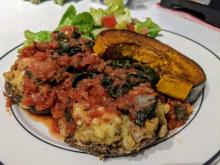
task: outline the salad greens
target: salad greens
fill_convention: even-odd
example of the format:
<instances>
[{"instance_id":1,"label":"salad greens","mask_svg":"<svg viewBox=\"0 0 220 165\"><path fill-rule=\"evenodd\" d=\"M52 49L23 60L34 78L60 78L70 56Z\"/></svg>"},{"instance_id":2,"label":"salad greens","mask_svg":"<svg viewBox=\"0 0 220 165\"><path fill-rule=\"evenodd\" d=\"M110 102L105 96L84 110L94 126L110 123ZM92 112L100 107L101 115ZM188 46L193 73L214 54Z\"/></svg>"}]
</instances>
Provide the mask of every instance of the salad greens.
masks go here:
<instances>
[{"instance_id":1,"label":"salad greens","mask_svg":"<svg viewBox=\"0 0 220 165\"><path fill-rule=\"evenodd\" d=\"M118 24L116 26L117 29L126 29L127 28L127 24L132 23L132 18L131 17L130 10L126 8L124 11L124 14L117 15L116 18Z\"/></svg>"},{"instance_id":2,"label":"salad greens","mask_svg":"<svg viewBox=\"0 0 220 165\"><path fill-rule=\"evenodd\" d=\"M104 3L108 8L107 11L108 9L109 14L115 15L116 14L123 14L124 12L125 6L123 2L123 0L105 0Z\"/></svg>"},{"instance_id":3,"label":"salad greens","mask_svg":"<svg viewBox=\"0 0 220 165\"><path fill-rule=\"evenodd\" d=\"M92 15L88 12L84 12L77 14L76 15L76 10L74 6L72 5L70 5L66 11L61 19L60 24L59 22L58 29L59 29L65 26L71 25L73 26L77 26L82 34L85 36L89 36L94 26L94 23Z\"/></svg>"},{"instance_id":4,"label":"salad greens","mask_svg":"<svg viewBox=\"0 0 220 165\"><path fill-rule=\"evenodd\" d=\"M32 43L34 42L49 42L51 39L51 32L47 31L40 31L35 33L30 31L31 30L27 30L24 32L25 38L26 39L23 46L24 47L34 44ZM22 48L19 50L20 51Z\"/></svg>"},{"instance_id":5,"label":"salad greens","mask_svg":"<svg viewBox=\"0 0 220 165\"><path fill-rule=\"evenodd\" d=\"M76 10L74 6L72 5L70 5L65 12L62 17L59 23L59 27L61 27L67 25L71 25L73 17L76 15Z\"/></svg>"},{"instance_id":6,"label":"salad greens","mask_svg":"<svg viewBox=\"0 0 220 165\"><path fill-rule=\"evenodd\" d=\"M71 25L78 27L80 32L84 37L88 38L95 39L100 32L109 28L109 26L105 26L105 24L111 25L111 28L122 29L126 29L147 35L152 38L156 37L159 33L161 29L157 24L153 22L151 18L146 18L146 20L142 22L136 19L132 19L131 14L129 9L124 5L123 0L104 0L104 4L108 7L106 9L102 9L90 8L90 12L83 12L78 14L75 7L71 4L64 13L56 29L59 31L62 27ZM49 42L51 39L51 32L47 31L41 31L34 33L29 30L25 30L25 36L26 40L24 46L32 44L34 42ZM55 0L57 3L61 4L66 0ZM37 0L32 0L32 2L37 2ZM127 28L131 26L133 28Z\"/></svg>"},{"instance_id":7,"label":"salad greens","mask_svg":"<svg viewBox=\"0 0 220 165\"><path fill-rule=\"evenodd\" d=\"M108 12L106 10L102 9L100 9L90 8L90 12L94 20L94 25L97 26L101 26L102 24L102 19L103 17L108 15Z\"/></svg>"},{"instance_id":8,"label":"salad greens","mask_svg":"<svg viewBox=\"0 0 220 165\"><path fill-rule=\"evenodd\" d=\"M24 0L26 1L30 1L31 3L38 4L46 0ZM55 3L61 5L62 5L68 0L54 0Z\"/></svg>"},{"instance_id":9,"label":"salad greens","mask_svg":"<svg viewBox=\"0 0 220 165\"><path fill-rule=\"evenodd\" d=\"M93 16L95 28L93 28L97 31L96 29L99 28L103 28L102 25L102 19L106 16L114 16L116 20L117 23L115 28L118 29L127 29L128 25L130 25L134 26L134 31L138 33L147 34L148 36L153 38L157 36L161 29L160 28L160 27L149 18L148 18L144 21L143 22L132 19L129 9L124 6L123 0L105 0L104 3L107 7L107 9L99 9L91 8L90 11L91 15Z\"/></svg>"},{"instance_id":10,"label":"salad greens","mask_svg":"<svg viewBox=\"0 0 220 165\"><path fill-rule=\"evenodd\" d=\"M91 15L89 12L85 12L81 13L72 17L72 21L70 25L78 26L81 33L84 34L90 33L93 28L94 25L92 16Z\"/></svg>"},{"instance_id":11,"label":"salad greens","mask_svg":"<svg viewBox=\"0 0 220 165\"><path fill-rule=\"evenodd\" d=\"M51 32L47 31L40 31L35 33L30 31L31 30L25 30L24 35L26 40L24 42L23 47L18 50L18 52L22 52L21 51L23 48L31 45L35 42L50 42L51 40Z\"/></svg>"},{"instance_id":12,"label":"salad greens","mask_svg":"<svg viewBox=\"0 0 220 165\"><path fill-rule=\"evenodd\" d=\"M131 23L132 20L129 9L124 6L123 0L105 0L104 3L107 7L107 9L99 9L91 8L90 11L91 15L92 15L95 22L95 25L100 26L102 25L102 18L105 16L112 15L116 17L118 23L120 23L124 22L125 19L127 23Z\"/></svg>"},{"instance_id":13,"label":"salad greens","mask_svg":"<svg viewBox=\"0 0 220 165\"><path fill-rule=\"evenodd\" d=\"M66 0L54 0L55 3L60 5L64 5L64 4Z\"/></svg>"},{"instance_id":14,"label":"salad greens","mask_svg":"<svg viewBox=\"0 0 220 165\"><path fill-rule=\"evenodd\" d=\"M24 32L25 36L25 37L28 41L33 42L49 42L51 39L51 32L47 31L40 31L35 33L30 31L31 30L27 30Z\"/></svg>"},{"instance_id":15,"label":"salad greens","mask_svg":"<svg viewBox=\"0 0 220 165\"><path fill-rule=\"evenodd\" d=\"M141 33L143 29L146 29L147 31L148 36L152 37L153 38L157 36L160 31L161 30L159 26L153 22L151 18L148 17L144 22L137 21L137 23L135 25L135 31L139 33Z\"/></svg>"}]
</instances>

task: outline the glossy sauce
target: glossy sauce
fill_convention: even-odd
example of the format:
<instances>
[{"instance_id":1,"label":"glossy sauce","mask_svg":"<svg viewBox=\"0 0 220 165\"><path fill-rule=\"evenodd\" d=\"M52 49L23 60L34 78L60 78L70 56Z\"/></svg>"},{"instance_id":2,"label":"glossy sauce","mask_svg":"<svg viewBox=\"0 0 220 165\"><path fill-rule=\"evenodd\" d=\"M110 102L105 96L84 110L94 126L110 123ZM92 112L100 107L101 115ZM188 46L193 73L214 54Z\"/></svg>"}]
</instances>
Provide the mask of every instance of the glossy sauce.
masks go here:
<instances>
[{"instance_id":1,"label":"glossy sauce","mask_svg":"<svg viewBox=\"0 0 220 165\"><path fill-rule=\"evenodd\" d=\"M48 116L40 115L35 115L25 110L24 111L26 115L27 113L28 118L30 118L34 121L42 124L48 128L48 133L52 136L58 140L63 141L64 139L64 137L63 137L58 133L53 130L53 121L52 117Z\"/></svg>"}]
</instances>

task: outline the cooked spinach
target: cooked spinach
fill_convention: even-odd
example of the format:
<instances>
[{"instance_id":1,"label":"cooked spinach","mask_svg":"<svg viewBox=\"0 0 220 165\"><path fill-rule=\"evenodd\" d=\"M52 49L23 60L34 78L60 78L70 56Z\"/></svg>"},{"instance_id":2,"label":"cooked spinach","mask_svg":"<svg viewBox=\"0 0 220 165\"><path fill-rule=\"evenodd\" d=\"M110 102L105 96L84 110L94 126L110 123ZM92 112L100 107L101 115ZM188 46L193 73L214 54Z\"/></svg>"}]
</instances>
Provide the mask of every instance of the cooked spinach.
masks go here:
<instances>
[{"instance_id":1,"label":"cooked spinach","mask_svg":"<svg viewBox=\"0 0 220 165\"><path fill-rule=\"evenodd\" d=\"M155 111L157 102L156 98L155 101L146 107L136 112L136 117L134 122L136 122L134 123L140 126L144 126L146 120L148 119L152 119L154 116Z\"/></svg>"},{"instance_id":2,"label":"cooked spinach","mask_svg":"<svg viewBox=\"0 0 220 165\"><path fill-rule=\"evenodd\" d=\"M92 72L81 72L83 73L78 73L74 78L72 81L72 87L75 88L78 82L82 80L82 79L91 78L92 78L96 76L96 73Z\"/></svg>"},{"instance_id":3,"label":"cooked spinach","mask_svg":"<svg viewBox=\"0 0 220 165\"><path fill-rule=\"evenodd\" d=\"M28 111L34 114L41 115L49 115L51 113L50 110L50 109L41 110L41 111L36 110L34 106L29 106L27 109Z\"/></svg>"},{"instance_id":4,"label":"cooked spinach","mask_svg":"<svg viewBox=\"0 0 220 165\"><path fill-rule=\"evenodd\" d=\"M82 36L81 35L79 32L75 31L74 30L72 38L73 37L74 39L78 39Z\"/></svg>"},{"instance_id":5,"label":"cooked spinach","mask_svg":"<svg viewBox=\"0 0 220 165\"><path fill-rule=\"evenodd\" d=\"M67 72L72 74L77 73L77 69L72 66L68 66L65 70Z\"/></svg>"},{"instance_id":6,"label":"cooked spinach","mask_svg":"<svg viewBox=\"0 0 220 165\"><path fill-rule=\"evenodd\" d=\"M128 57L122 57L118 59L115 59L111 60L110 65L110 67L111 65L114 69L118 67L123 68L128 68L132 67L132 65L135 61L132 59Z\"/></svg>"},{"instance_id":7,"label":"cooked spinach","mask_svg":"<svg viewBox=\"0 0 220 165\"><path fill-rule=\"evenodd\" d=\"M130 85L131 86L135 86L141 83L143 83L147 81L148 79L145 75L138 73L136 74L128 74L127 76L127 80L126 80Z\"/></svg>"},{"instance_id":8,"label":"cooked spinach","mask_svg":"<svg viewBox=\"0 0 220 165\"><path fill-rule=\"evenodd\" d=\"M90 40L87 42L87 46L90 48L92 48L94 45L94 41Z\"/></svg>"},{"instance_id":9,"label":"cooked spinach","mask_svg":"<svg viewBox=\"0 0 220 165\"><path fill-rule=\"evenodd\" d=\"M140 71L143 72L149 82L154 85L159 81L159 75L151 68L147 66L142 65L144 64L137 63L133 65L136 67L135 68Z\"/></svg>"},{"instance_id":10,"label":"cooked spinach","mask_svg":"<svg viewBox=\"0 0 220 165\"><path fill-rule=\"evenodd\" d=\"M106 74L103 77L102 83L103 87L105 87L111 97L116 98L124 95L135 86L139 85L141 83L149 82L154 85L155 84L158 82L159 78L159 77L156 72L152 69L146 66L144 66L140 63L128 57L121 57L118 59L116 59L109 61L109 64L113 69L118 68L125 68L125 69L134 67L137 71L136 73L131 73L127 75L127 77L122 84L114 86L113 84L114 80L112 79Z\"/></svg>"},{"instance_id":11,"label":"cooked spinach","mask_svg":"<svg viewBox=\"0 0 220 165\"><path fill-rule=\"evenodd\" d=\"M56 39L59 41L66 40L68 40L65 34L64 33L64 32L59 31L55 31L56 35Z\"/></svg>"},{"instance_id":12,"label":"cooked spinach","mask_svg":"<svg viewBox=\"0 0 220 165\"><path fill-rule=\"evenodd\" d=\"M105 73L102 79L102 82L101 83L103 87L105 87L108 93L112 98L116 98L122 96L128 92L132 87L129 83L125 81L125 82L119 85L113 85L113 80L106 74Z\"/></svg>"},{"instance_id":13,"label":"cooked spinach","mask_svg":"<svg viewBox=\"0 0 220 165\"><path fill-rule=\"evenodd\" d=\"M118 67L123 68L129 68L133 67L139 71L140 72L136 77L138 76L143 78L144 79L145 79L151 83L151 84L155 85L159 80L159 75L151 68L128 57L123 57L121 58L120 58L116 60L111 60L110 67L111 65L114 69Z\"/></svg>"},{"instance_id":14,"label":"cooked spinach","mask_svg":"<svg viewBox=\"0 0 220 165\"><path fill-rule=\"evenodd\" d=\"M108 88L108 93L109 93L111 97L116 98L117 98L126 94L127 92L128 94L128 91L133 87L131 86L127 83L125 81L125 83L121 85L111 86Z\"/></svg>"},{"instance_id":15,"label":"cooked spinach","mask_svg":"<svg viewBox=\"0 0 220 165\"><path fill-rule=\"evenodd\" d=\"M176 115L176 118L179 119L184 119L184 121L187 117L186 107L182 105L179 105L174 107L174 111Z\"/></svg>"},{"instance_id":16,"label":"cooked spinach","mask_svg":"<svg viewBox=\"0 0 220 165\"><path fill-rule=\"evenodd\" d=\"M61 54L66 53L70 56L72 56L79 52L82 52L82 47L81 49L80 45L76 46L72 46L68 41L62 40L64 41L60 41L58 42L59 46L59 49L58 47L57 53Z\"/></svg>"},{"instance_id":17,"label":"cooked spinach","mask_svg":"<svg viewBox=\"0 0 220 165\"><path fill-rule=\"evenodd\" d=\"M102 86L105 87L108 93L112 98L116 98L124 95L130 91L133 87L139 84L147 81L147 78L145 76L137 74L128 74L126 79L122 84L114 85L113 84L114 81L106 74L104 74L102 81Z\"/></svg>"},{"instance_id":18,"label":"cooked spinach","mask_svg":"<svg viewBox=\"0 0 220 165\"><path fill-rule=\"evenodd\" d=\"M113 80L111 79L110 78L107 74L104 74L102 80L101 85L106 88L108 88L111 84L112 86Z\"/></svg>"},{"instance_id":19,"label":"cooked spinach","mask_svg":"<svg viewBox=\"0 0 220 165\"><path fill-rule=\"evenodd\" d=\"M65 121L66 119L67 122L71 122L73 119L70 112L67 110L64 112Z\"/></svg>"},{"instance_id":20,"label":"cooked spinach","mask_svg":"<svg viewBox=\"0 0 220 165\"><path fill-rule=\"evenodd\" d=\"M64 53L66 53L70 56L72 56L77 53L80 52L82 52L82 49L80 44L79 44L76 46L72 46L72 45L69 41L68 39L63 32L57 32L57 39L59 47L56 52L61 55ZM77 35L72 37L81 37L77 33L77 31L75 35Z\"/></svg>"},{"instance_id":21,"label":"cooked spinach","mask_svg":"<svg viewBox=\"0 0 220 165\"><path fill-rule=\"evenodd\" d=\"M25 75L29 78L33 78L32 72L27 70L25 71Z\"/></svg>"},{"instance_id":22,"label":"cooked spinach","mask_svg":"<svg viewBox=\"0 0 220 165\"><path fill-rule=\"evenodd\" d=\"M57 80L53 79L49 81L49 84L54 87L57 86L58 86L59 82L58 84Z\"/></svg>"}]
</instances>

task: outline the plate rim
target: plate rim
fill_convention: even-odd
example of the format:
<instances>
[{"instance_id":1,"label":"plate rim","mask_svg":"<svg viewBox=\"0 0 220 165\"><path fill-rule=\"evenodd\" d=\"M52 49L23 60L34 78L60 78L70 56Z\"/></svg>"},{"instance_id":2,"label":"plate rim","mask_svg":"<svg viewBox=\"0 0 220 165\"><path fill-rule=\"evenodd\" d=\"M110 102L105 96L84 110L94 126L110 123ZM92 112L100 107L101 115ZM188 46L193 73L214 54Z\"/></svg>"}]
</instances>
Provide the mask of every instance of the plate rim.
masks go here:
<instances>
[{"instance_id":1,"label":"plate rim","mask_svg":"<svg viewBox=\"0 0 220 165\"><path fill-rule=\"evenodd\" d=\"M194 43L195 43L209 52L220 62L220 56L217 55L217 54L207 47L199 42L191 38L176 32L169 30L165 29L161 29L162 33L163 31L165 32L176 35L177 36L184 38ZM205 87L204 87L202 92L201 101L199 104L198 110L189 123L188 123L181 129L175 133L171 136L166 139L162 139L162 140L145 148L145 149L151 147L167 140L168 140L173 137L187 127L193 120L196 116L200 110L201 109L204 97L204 93ZM65 150L74 152L79 153L87 154L86 152L80 151L75 151L68 149L57 146L46 141L38 137L31 132L24 126L23 125L17 118L13 111L13 109L14 108L10 107L12 111L14 117L19 124L21 126L30 134L39 140L40 140L45 143L57 148L63 149ZM204 165L209 164L215 163L215 162L220 156L220 148L213 156L204 163ZM23 45L23 42L22 42L5 53L1 56L0 57L0 61L10 53L16 49Z\"/></svg>"}]
</instances>

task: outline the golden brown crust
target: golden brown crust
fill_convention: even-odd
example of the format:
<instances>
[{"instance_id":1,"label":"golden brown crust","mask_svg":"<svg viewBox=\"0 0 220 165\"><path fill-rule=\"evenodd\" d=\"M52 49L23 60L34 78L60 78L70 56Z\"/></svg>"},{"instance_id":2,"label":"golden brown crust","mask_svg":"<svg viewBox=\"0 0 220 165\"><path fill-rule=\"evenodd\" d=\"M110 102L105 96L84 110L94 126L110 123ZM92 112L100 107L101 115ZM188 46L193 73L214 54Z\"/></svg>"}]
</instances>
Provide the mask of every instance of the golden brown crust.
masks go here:
<instances>
[{"instance_id":1,"label":"golden brown crust","mask_svg":"<svg viewBox=\"0 0 220 165\"><path fill-rule=\"evenodd\" d=\"M129 152L124 150L122 147L118 147L116 143L115 146L115 147L108 145L103 145L91 143L92 144L84 144L78 141L72 136L73 137L68 137L65 139L65 143L69 144L69 145L77 148L87 153L92 154L96 156L112 157L123 156L131 154L136 153L142 149L143 149L151 145L152 145L157 142L158 139L157 136L154 136L153 138L142 140L137 146L134 150L130 151Z\"/></svg>"}]
</instances>

